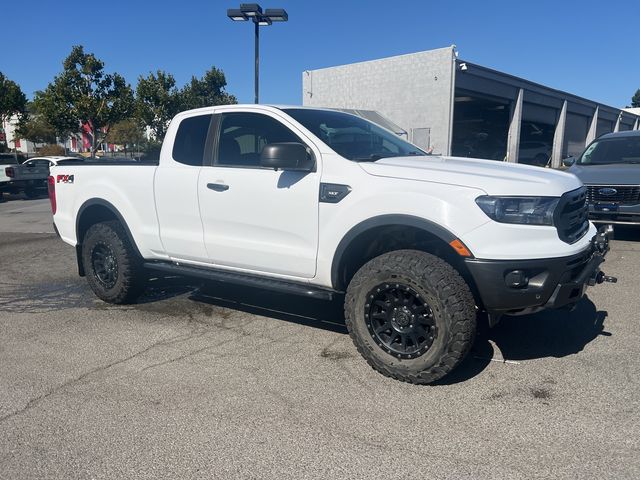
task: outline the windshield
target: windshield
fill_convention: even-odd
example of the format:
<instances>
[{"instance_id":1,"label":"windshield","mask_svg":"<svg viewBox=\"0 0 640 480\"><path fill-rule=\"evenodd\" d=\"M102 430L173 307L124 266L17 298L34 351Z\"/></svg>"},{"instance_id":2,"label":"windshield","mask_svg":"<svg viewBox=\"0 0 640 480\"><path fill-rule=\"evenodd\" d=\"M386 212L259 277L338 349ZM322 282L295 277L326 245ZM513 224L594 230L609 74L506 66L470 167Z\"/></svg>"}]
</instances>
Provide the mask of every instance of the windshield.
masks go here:
<instances>
[{"instance_id":1,"label":"windshield","mask_svg":"<svg viewBox=\"0 0 640 480\"><path fill-rule=\"evenodd\" d=\"M590 144L581 156L578 163L582 165L624 164L640 163L640 136L625 136L616 138L606 138L601 140L597 140Z\"/></svg>"},{"instance_id":2,"label":"windshield","mask_svg":"<svg viewBox=\"0 0 640 480\"><path fill-rule=\"evenodd\" d=\"M336 152L347 159L357 161L374 161L382 158L399 156L416 155L422 156L427 154L415 146L403 140L396 135L371 122L350 114L334 111L295 108L283 110L318 137Z\"/></svg>"}]
</instances>

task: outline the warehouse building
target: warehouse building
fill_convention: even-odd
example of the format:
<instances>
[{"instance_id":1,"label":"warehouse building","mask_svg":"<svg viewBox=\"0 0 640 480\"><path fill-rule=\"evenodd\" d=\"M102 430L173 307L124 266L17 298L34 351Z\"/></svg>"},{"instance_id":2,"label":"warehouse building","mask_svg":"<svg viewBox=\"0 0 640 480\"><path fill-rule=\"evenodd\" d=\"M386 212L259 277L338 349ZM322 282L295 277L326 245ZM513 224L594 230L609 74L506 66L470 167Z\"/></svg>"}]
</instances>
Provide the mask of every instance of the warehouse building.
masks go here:
<instances>
[{"instance_id":1,"label":"warehouse building","mask_svg":"<svg viewBox=\"0 0 640 480\"><path fill-rule=\"evenodd\" d=\"M454 46L446 48L303 72L303 105L377 112L398 126L411 142L436 154L441 154L490 159L558 167L564 157L579 155L587 144L605 132L640 129L640 116L635 113L606 105L459 59Z\"/></svg>"}]
</instances>

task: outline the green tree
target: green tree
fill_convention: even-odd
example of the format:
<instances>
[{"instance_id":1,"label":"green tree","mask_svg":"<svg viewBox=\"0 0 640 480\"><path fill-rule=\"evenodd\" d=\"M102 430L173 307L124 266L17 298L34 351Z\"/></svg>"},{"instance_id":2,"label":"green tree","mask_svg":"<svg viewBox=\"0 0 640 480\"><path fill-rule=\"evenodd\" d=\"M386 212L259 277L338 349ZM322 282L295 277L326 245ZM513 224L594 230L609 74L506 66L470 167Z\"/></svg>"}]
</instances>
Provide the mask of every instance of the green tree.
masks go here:
<instances>
[{"instance_id":1,"label":"green tree","mask_svg":"<svg viewBox=\"0 0 640 480\"><path fill-rule=\"evenodd\" d=\"M638 89L633 96L631 100L631 106L635 108L640 108L640 89Z\"/></svg>"},{"instance_id":2,"label":"green tree","mask_svg":"<svg viewBox=\"0 0 640 480\"><path fill-rule=\"evenodd\" d=\"M150 73L147 77L139 76L136 92L136 115L144 124L150 128L154 136L158 140L163 140L170 121L181 109L180 99L180 92L176 86L175 78L172 75L160 70L155 73Z\"/></svg>"},{"instance_id":3,"label":"green tree","mask_svg":"<svg viewBox=\"0 0 640 480\"><path fill-rule=\"evenodd\" d=\"M56 130L37 109L35 103L31 102L27 105L26 114L22 115L16 128L16 136L30 141L34 143L56 143Z\"/></svg>"},{"instance_id":4,"label":"green tree","mask_svg":"<svg viewBox=\"0 0 640 480\"><path fill-rule=\"evenodd\" d=\"M78 131L81 123L69 106L62 91L62 89L53 84L49 84L44 91L36 91L32 103L35 114L40 116L54 131L54 135L60 138L67 138L70 134Z\"/></svg>"},{"instance_id":5,"label":"green tree","mask_svg":"<svg viewBox=\"0 0 640 480\"><path fill-rule=\"evenodd\" d=\"M193 76L190 81L180 92L181 99L180 104L182 110L225 104L233 104L237 103L236 97L227 93L225 90L227 84L225 76L223 72L215 67L212 67L199 79Z\"/></svg>"},{"instance_id":6,"label":"green tree","mask_svg":"<svg viewBox=\"0 0 640 480\"><path fill-rule=\"evenodd\" d=\"M136 144L140 144L144 137L143 131L138 122L134 119L125 119L113 125L109 130L106 138L108 142L113 144L122 145L124 148L125 156L127 153L127 147L132 146Z\"/></svg>"},{"instance_id":7,"label":"green tree","mask_svg":"<svg viewBox=\"0 0 640 480\"><path fill-rule=\"evenodd\" d=\"M26 97L17 83L9 79L0 71L0 128L4 128L5 122L15 114L21 115L26 110L27 101Z\"/></svg>"},{"instance_id":8,"label":"green tree","mask_svg":"<svg viewBox=\"0 0 640 480\"><path fill-rule=\"evenodd\" d=\"M82 46L74 46L70 54L63 62L63 72L55 78L37 100L41 104L44 117L53 125L59 123L61 127L68 128L75 122L76 128L80 124L87 125L92 133L92 143L91 152L94 157L98 145L104 140L106 133L112 125L131 116L134 109L134 99L132 90L123 77L116 73L104 74L104 63L91 53L85 53ZM59 120L55 120L58 115L63 117Z\"/></svg>"}]
</instances>

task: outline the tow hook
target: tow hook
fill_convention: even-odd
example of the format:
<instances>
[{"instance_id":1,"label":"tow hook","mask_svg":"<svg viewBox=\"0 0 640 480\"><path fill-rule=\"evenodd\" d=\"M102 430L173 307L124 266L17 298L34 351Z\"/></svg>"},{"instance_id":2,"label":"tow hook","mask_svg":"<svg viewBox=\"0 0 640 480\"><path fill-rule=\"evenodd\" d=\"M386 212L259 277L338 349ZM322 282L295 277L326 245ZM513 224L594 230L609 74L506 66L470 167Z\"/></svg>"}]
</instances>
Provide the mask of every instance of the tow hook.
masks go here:
<instances>
[{"instance_id":1,"label":"tow hook","mask_svg":"<svg viewBox=\"0 0 640 480\"><path fill-rule=\"evenodd\" d=\"M595 278L595 283L600 284L605 283L603 282L613 283L617 283L618 279L616 278L618 277L608 276L603 273L605 272L599 271Z\"/></svg>"},{"instance_id":2,"label":"tow hook","mask_svg":"<svg viewBox=\"0 0 640 480\"><path fill-rule=\"evenodd\" d=\"M609 249L609 242L608 235L607 231L603 227L597 234L593 239L593 245L596 251L601 254L606 254Z\"/></svg>"}]
</instances>

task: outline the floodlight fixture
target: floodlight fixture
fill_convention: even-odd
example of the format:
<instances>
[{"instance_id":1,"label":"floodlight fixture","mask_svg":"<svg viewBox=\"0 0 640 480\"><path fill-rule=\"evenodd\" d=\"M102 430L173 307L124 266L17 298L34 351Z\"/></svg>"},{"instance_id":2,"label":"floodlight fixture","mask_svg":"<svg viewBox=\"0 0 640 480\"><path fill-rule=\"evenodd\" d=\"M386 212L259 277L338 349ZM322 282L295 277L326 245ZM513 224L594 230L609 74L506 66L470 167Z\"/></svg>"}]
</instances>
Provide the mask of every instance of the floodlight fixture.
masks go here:
<instances>
[{"instance_id":1,"label":"floodlight fixture","mask_svg":"<svg viewBox=\"0 0 640 480\"><path fill-rule=\"evenodd\" d=\"M270 26L274 22L284 22L288 21L288 15L286 10L280 8L270 9L265 9L264 14L260 5L255 3L247 3L241 4L239 9L227 9L227 16L234 21L247 21L251 19L254 23L255 39L255 53L254 57L255 63L255 104L259 103L259 26Z\"/></svg>"}]
</instances>

